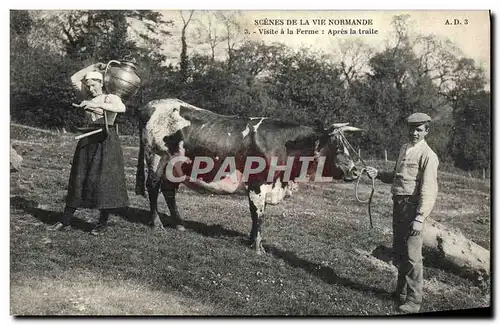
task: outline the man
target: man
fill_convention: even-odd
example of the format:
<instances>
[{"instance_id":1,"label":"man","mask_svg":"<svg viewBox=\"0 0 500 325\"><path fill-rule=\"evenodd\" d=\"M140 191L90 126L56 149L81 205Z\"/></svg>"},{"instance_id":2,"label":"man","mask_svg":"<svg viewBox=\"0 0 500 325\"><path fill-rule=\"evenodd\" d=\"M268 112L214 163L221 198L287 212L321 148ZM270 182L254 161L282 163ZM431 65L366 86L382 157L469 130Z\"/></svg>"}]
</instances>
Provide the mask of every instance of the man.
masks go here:
<instances>
[{"instance_id":1,"label":"man","mask_svg":"<svg viewBox=\"0 0 500 325\"><path fill-rule=\"evenodd\" d=\"M428 133L431 119L426 113L414 113L407 118L409 142L402 146L394 170L390 172L381 172L372 167L367 167L367 172L370 177L378 179L385 183L392 183L391 192L393 196L393 244L394 260L398 270L397 284L395 294L399 299L399 311L406 313L414 313L419 312L423 294L423 269L422 258L423 230L425 221L433 209L436 199L438 190L437 177L437 171L439 163L438 157L425 141L425 137Z\"/></svg>"},{"instance_id":2,"label":"man","mask_svg":"<svg viewBox=\"0 0 500 325\"><path fill-rule=\"evenodd\" d=\"M70 79L79 96L84 99L79 106L85 110L88 125L93 129L101 129L101 132L80 139L76 148L71 169L66 200L66 206L61 220L48 229L55 231L62 230L68 227L77 208L100 209L100 217L98 223L90 233L97 235L106 227L111 209L124 207L128 205L128 197L125 179L123 154L119 138L112 126L118 113L123 113L126 109L121 99L116 95L103 93L103 71L107 65L101 63L96 63L75 73Z\"/></svg>"}]
</instances>

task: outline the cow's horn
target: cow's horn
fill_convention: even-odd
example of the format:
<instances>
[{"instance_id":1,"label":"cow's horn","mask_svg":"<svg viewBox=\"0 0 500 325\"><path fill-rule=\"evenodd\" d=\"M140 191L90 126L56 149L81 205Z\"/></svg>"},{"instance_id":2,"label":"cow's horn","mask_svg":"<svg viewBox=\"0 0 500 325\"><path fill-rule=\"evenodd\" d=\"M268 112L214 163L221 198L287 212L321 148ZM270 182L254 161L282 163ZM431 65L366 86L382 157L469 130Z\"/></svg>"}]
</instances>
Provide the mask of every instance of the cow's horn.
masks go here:
<instances>
[{"instance_id":1,"label":"cow's horn","mask_svg":"<svg viewBox=\"0 0 500 325\"><path fill-rule=\"evenodd\" d=\"M344 127L350 123L334 123L331 125L335 128L339 128Z\"/></svg>"},{"instance_id":2,"label":"cow's horn","mask_svg":"<svg viewBox=\"0 0 500 325\"><path fill-rule=\"evenodd\" d=\"M342 126L342 131L362 131L364 130L356 127L350 126L344 126L343 128Z\"/></svg>"}]
</instances>

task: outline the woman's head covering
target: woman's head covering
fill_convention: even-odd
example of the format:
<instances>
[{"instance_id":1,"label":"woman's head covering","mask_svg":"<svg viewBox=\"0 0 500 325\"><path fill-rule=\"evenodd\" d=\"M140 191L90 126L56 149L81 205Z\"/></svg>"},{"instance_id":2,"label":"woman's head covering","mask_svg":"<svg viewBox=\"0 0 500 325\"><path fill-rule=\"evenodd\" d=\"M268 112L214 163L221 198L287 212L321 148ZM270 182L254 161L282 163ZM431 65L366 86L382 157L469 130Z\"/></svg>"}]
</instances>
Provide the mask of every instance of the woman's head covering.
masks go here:
<instances>
[{"instance_id":1,"label":"woman's head covering","mask_svg":"<svg viewBox=\"0 0 500 325\"><path fill-rule=\"evenodd\" d=\"M91 71L86 73L84 80L88 80L93 79L103 81L103 75L99 72L93 71Z\"/></svg>"}]
</instances>

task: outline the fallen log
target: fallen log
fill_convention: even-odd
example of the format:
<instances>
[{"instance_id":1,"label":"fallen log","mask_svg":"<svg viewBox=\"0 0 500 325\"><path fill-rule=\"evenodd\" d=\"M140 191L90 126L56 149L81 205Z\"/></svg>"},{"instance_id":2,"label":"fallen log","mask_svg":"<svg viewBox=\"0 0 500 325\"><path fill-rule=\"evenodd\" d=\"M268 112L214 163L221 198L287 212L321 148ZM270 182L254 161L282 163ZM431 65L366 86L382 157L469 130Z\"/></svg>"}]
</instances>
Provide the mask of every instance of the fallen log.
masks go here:
<instances>
[{"instance_id":1,"label":"fallen log","mask_svg":"<svg viewBox=\"0 0 500 325\"><path fill-rule=\"evenodd\" d=\"M424 266L440 268L473 281L480 286L486 285L490 278L490 262L491 258L490 251L480 246L467 238L458 230L452 229L438 222L431 218L428 218L424 226L423 233L423 259ZM380 245L373 250L371 254L375 257L388 263L393 260L393 251L391 247Z\"/></svg>"},{"instance_id":2,"label":"fallen log","mask_svg":"<svg viewBox=\"0 0 500 325\"><path fill-rule=\"evenodd\" d=\"M431 218L427 218L423 232L423 245L427 255L425 259L436 263L447 268L452 268L458 273L467 277L483 281L490 278L490 265L491 255L489 250L482 247L467 238L458 230L452 229L438 222Z\"/></svg>"}]
</instances>

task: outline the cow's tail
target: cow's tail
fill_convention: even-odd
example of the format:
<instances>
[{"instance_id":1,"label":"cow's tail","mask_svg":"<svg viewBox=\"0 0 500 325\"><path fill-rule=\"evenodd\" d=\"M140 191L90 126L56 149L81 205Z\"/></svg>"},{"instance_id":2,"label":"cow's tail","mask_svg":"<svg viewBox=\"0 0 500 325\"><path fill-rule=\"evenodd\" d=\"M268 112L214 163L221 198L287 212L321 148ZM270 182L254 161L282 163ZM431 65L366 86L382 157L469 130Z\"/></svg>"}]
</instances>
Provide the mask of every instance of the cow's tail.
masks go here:
<instances>
[{"instance_id":1,"label":"cow's tail","mask_svg":"<svg viewBox=\"0 0 500 325\"><path fill-rule=\"evenodd\" d=\"M136 184L135 191L136 195L141 195L145 197L146 196L145 185L145 149L144 138L143 134L144 128L142 121L139 121L139 137L140 141L139 154L137 163L136 180Z\"/></svg>"}]
</instances>

